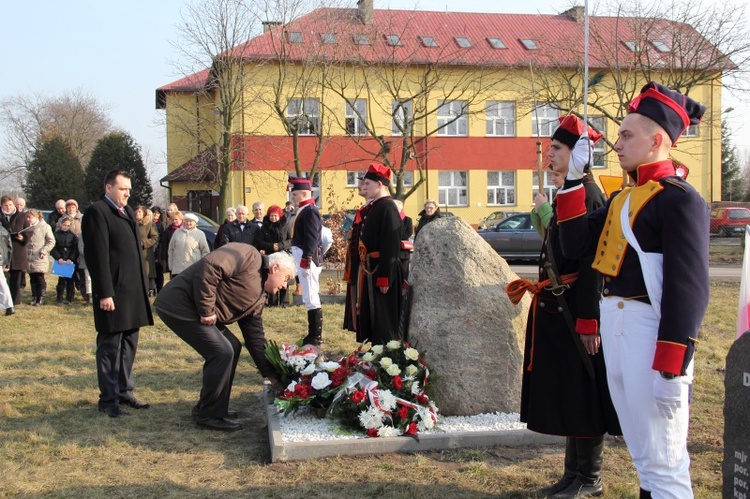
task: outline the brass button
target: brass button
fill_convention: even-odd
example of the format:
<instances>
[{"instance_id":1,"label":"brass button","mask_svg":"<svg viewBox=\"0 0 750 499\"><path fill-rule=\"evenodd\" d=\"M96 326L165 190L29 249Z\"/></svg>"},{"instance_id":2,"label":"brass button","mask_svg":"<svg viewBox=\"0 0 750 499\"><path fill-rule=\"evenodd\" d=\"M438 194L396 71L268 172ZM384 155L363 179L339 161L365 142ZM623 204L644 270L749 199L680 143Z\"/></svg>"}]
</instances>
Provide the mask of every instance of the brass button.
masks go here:
<instances>
[{"instance_id":1,"label":"brass button","mask_svg":"<svg viewBox=\"0 0 750 499\"><path fill-rule=\"evenodd\" d=\"M615 271L616 269L616 265L612 265L612 270Z\"/></svg>"},{"instance_id":2,"label":"brass button","mask_svg":"<svg viewBox=\"0 0 750 499\"><path fill-rule=\"evenodd\" d=\"M624 307L624 302L620 301L617 305L619 309L623 309Z\"/></svg>"},{"instance_id":3,"label":"brass button","mask_svg":"<svg viewBox=\"0 0 750 499\"><path fill-rule=\"evenodd\" d=\"M615 257L616 260L619 261L621 256L620 254L617 254Z\"/></svg>"},{"instance_id":4,"label":"brass button","mask_svg":"<svg viewBox=\"0 0 750 499\"><path fill-rule=\"evenodd\" d=\"M632 218L633 214L633 213L631 210L628 214L628 217L631 218Z\"/></svg>"},{"instance_id":5,"label":"brass button","mask_svg":"<svg viewBox=\"0 0 750 499\"><path fill-rule=\"evenodd\" d=\"M623 249L623 244L618 244L617 248L620 250Z\"/></svg>"},{"instance_id":6,"label":"brass button","mask_svg":"<svg viewBox=\"0 0 750 499\"><path fill-rule=\"evenodd\" d=\"M609 293L609 289L608 288L604 288L602 293L604 294L608 294Z\"/></svg>"},{"instance_id":7,"label":"brass button","mask_svg":"<svg viewBox=\"0 0 750 499\"><path fill-rule=\"evenodd\" d=\"M602 241L603 246L607 246L607 241L605 240L606 241Z\"/></svg>"}]
</instances>

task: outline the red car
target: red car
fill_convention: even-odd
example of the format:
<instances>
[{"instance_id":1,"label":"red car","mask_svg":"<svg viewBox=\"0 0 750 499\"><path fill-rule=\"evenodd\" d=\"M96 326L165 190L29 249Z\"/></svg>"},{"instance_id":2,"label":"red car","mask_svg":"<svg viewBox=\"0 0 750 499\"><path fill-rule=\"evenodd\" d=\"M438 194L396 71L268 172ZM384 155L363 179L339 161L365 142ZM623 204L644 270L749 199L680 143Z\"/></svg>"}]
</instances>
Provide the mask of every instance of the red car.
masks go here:
<instances>
[{"instance_id":1,"label":"red car","mask_svg":"<svg viewBox=\"0 0 750 499\"><path fill-rule=\"evenodd\" d=\"M743 235L746 225L750 224L750 209L739 207L727 207L725 208L715 208L710 213L710 234L717 234L722 237L728 237L734 235Z\"/></svg>"}]
</instances>

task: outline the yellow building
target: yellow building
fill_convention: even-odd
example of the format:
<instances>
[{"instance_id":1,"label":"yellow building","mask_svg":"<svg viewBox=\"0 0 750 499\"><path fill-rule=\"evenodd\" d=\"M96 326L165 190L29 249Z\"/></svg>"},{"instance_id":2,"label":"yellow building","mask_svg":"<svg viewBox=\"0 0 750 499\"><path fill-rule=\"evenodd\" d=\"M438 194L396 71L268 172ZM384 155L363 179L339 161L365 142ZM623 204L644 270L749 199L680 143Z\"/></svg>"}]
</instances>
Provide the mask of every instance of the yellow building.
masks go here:
<instances>
[{"instance_id":1,"label":"yellow building","mask_svg":"<svg viewBox=\"0 0 750 499\"><path fill-rule=\"evenodd\" d=\"M221 64L157 89L157 107L166 110L168 175L164 178L177 205L221 219L219 194L224 186L226 206L263 201L266 206L285 204L287 174L313 172L317 198L324 214L332 208L354 208L362 203L356 195L357 176L373 159L390 165L399 179L406 213L415 218L427 199L436 199L444 209L474 224L493 211L530 211L538 184L538 141L544 154L559 117L571 112L581 115L583 24L580 7L555 16L375 10L371 0L360 0L356 9L320 9L287 24L267 23L265 32L230 52L238 79L225 78ZM618 120L625 114L627 103L650 78L670 86L670 63L681 48L669 46L675 30L701 37L686 25L651 19L652 31L644 31L639 19L591 17L590 83L587 113L591 124L606 135L596 148L593 168L594 176L622 177L620 166L611 149L617 137ZM721 67L714 68L712 79L697 80L689 95L709 108L701 125L690 128L674 149L673 157L689 168L688 180L708 202L720 198L720 151ZM627 70L646 58L653 69L640 80ZM551 179L545 174L545 189L552 195ZM683 68L683 72L706 71L707 67ZM232 107L221 103L234 96Z\"/></svg>"}]
</instances>

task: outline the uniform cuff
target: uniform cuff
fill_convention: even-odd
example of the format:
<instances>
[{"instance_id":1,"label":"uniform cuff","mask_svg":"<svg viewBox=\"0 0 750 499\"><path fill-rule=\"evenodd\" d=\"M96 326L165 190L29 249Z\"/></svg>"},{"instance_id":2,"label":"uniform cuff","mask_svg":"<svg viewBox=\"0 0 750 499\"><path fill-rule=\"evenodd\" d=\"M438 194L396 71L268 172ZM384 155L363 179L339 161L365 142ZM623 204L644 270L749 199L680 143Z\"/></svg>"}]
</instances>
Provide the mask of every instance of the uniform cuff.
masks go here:
<instances>
[{"instance_id":1,"label":"uniform cuff","mask_svg":"<svg viewBox=\"0 0 750 499\"><path fill-rule=\"evenodd\" d=\"M652 367L655 371L661 371L681 376L687 346L683 344L663 341L657 341L656 350Z\"/></svg>"},{"instance_id":2,"label":"uniform cuff","mask_svg":"<svg viewBox=\"0 0 750 499\"><path fill-rule=\"evenodd\" d=\"M387 277L378 277L376 280L376 286L379 287L385 287L389 286L389 278Z\"/></svg>"},{"instance_id":3,"label":"uniform cuff","mask_svg":"<svg viewBox=\"0 0 750 499\"><path fill-rule=\"evenodd\" d=\"M558 222L563 222L585 215L587 211L585 204L586 193L583 184L580 184L564 191L562 190L558 191L556 198Z\"/></svg>"},{"instance_id":4,"label":"uniform cuff","mask_svg":"<svg viewBox=\"0 0 750 499\"><path fill-rule=\"evenodd\" d=\"M598 321L595 319L584 319L578 318L576 321L575 329L577 333L581 334L590 335L597 334L598 330Z\"/></svg>"}]
</instances>

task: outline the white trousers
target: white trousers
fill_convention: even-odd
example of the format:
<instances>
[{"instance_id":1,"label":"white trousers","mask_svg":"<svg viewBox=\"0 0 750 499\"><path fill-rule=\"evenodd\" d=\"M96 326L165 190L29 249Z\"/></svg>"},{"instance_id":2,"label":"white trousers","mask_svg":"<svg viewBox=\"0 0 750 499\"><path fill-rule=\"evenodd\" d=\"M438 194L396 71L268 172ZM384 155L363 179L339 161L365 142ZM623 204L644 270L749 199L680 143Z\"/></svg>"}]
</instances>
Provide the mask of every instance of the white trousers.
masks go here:
<instances>
[{"instance_id":1,"label":"white trousers","mask_svg":"<svg viewBox=\"0 0 750 499\"><path fill-rule=\"evenodd\" d=\"M321 308L321 303L319 293L320 288L319 279L322 268L312 263L309 269L304 269L300 267L301 258L303 253L301 248L292 246L292 254L298 273L298 277L301 289L301 294L303 303L308 311Z\"/></svg>"},{"instance_id":2,"label":"white trousers","mask_svg":"<svg viewBox=\"0 0 750 499\"><path fill-rule=\"evenodd\" d=\"M689 366L686 376L681 377L681 406L672 419L662 418L656 405L653 393L654 380L661 375L652 368L656 346L659 321L650 305L634 300L624 300L618 297L602 298L600 307L601 321L601 336L607 370L607 378L611 397L619 419L625 441L640 479L641 488L649 491L654 499L671 498L680 499L693 498L689 469L690 460L687 449L688 422L689 418L688 393L693 376L693 361Z\"/></svg>"},{"instance_id":3,"label":"white trousers","mask_svg":"<svg viewBox=\"0 0 750 499\"><path fill-rule=\"evenodd\" d=\"M11 293L4 274L0 268L0 310L6 309L14 307Z\"/></svg>"}]
</instances>

